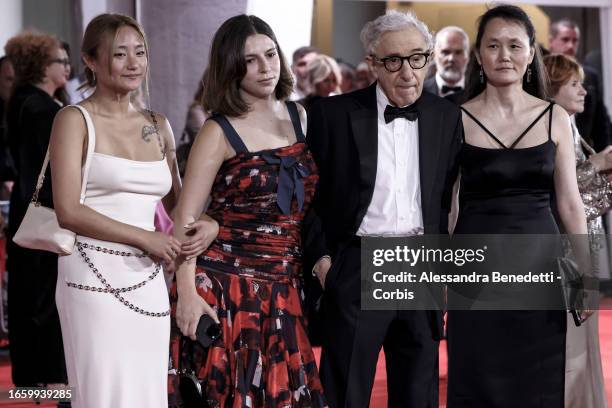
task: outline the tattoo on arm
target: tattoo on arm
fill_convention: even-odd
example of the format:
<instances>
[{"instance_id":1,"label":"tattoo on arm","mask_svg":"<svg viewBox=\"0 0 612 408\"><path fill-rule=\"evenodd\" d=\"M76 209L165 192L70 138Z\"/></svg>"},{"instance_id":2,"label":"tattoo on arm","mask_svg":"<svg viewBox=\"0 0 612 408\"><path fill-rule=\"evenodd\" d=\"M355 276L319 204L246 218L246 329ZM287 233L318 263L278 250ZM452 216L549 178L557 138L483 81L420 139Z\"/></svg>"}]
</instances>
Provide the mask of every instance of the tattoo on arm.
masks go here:
<instances>
[{"instance_id":1,"label":"tattoo on arm","mask_svg":"<svg viewBox=\"0 0 612 408\"><path fill-rule=\"evenodd\" d=\"M150 125L144 125L142 129L142 136L141 134L142 139L146 142L150 142L150 136L153 135L157 134L156 128L154 126Z\"/></svg>"}]
</instances>

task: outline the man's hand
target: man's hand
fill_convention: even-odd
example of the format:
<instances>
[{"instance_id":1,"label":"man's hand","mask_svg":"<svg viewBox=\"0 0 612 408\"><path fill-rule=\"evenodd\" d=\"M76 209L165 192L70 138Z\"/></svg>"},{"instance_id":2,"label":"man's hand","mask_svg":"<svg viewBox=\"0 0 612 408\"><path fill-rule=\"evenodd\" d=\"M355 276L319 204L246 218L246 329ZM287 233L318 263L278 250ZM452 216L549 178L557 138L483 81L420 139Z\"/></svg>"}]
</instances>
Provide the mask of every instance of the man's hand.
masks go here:
<instances>
[{"instance_id":1,"label":"man's hand","mask_svg":"<svg viewBox=\"0 0 612 408\"><path fill-rule=\"evenodd\" d=\"M320 283L322 288L325 289L325 283L327 274L332 264L331 257L327 256L323 256L318 260L313 269L313 272L318 279Z\"/></svg>"}]
</instances>

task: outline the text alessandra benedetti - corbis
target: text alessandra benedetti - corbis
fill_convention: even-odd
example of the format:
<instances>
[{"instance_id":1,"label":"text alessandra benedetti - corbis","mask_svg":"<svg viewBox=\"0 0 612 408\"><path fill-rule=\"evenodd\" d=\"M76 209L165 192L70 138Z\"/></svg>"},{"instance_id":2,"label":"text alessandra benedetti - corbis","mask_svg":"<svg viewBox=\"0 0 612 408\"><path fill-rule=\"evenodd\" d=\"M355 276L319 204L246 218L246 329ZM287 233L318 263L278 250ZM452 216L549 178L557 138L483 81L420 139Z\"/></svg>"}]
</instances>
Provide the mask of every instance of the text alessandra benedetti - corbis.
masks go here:
<instances>
[{"instance_id":1,"label":"text alessandra benedetti - corbis","mask_svg":"<svg viewBox=\"0 0 612 408\"><path fill-rule=\"evenodd\" d=\"M442 274L431 272L423 272L419 274L408 272L403 272L391 274L386 274L382 272L374 272L372 278L374 282L379 283L551 283L555 281L555 272L540 273L508 274L494 271L489 274L481 274L474 272L467 274Z\"/></svg>"}]
</instances>

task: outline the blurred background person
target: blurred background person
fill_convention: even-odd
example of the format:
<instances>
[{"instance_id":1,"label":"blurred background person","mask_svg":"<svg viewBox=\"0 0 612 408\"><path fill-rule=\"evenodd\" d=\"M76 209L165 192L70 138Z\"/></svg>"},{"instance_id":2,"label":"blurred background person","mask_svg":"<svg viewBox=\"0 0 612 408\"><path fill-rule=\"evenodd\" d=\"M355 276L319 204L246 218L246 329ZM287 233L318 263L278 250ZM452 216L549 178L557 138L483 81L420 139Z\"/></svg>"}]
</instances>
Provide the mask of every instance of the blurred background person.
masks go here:
<instances>
[{"instance_id":1,"label":"blurred background person","mask_svg":"<svg viewBox=\"0 0 612 408\"><path fill-rule=\"evenodd\" d=\"M293 92L289 99L296 101L305 98L308 94L308 64L318 55L318 51L314 47L308 46L303 46L294 51L292 58L292 62L291 69L294 76L294 87Z\"/></svg>"},{"instance_id":2,"label":"blurred background person","mask_svg":"<svg viewBox=\"0 0 612 408\"><path fill-rule=\"evenodd\" d=\"M13 161L8 148L6 122L6 109L15 79L15 74L13 66L10 60L5 56L0 57L0 184L0 200L5 201L9 199L10 195L10 191L15 174ZM0 226L4 230L4 219Z\"/></svg>"},{"instance_id":3,"label":"blurred background person","mask_svg":"<svg viewBox=\"0 0 612 408\"><path fill-rule=\"evenodd\" d=\"M466 101L462 97L465 86L465 74L469 57L470 48L468 35L462 28L454 26L448 26L441 29L435 36L434 57L435 66L436 70L435 75L427 79L424 83L424 90L439 96L444 97L451 95L456 95L458 105Z\"/></svg>"},{"instance_id":4,"label":"blurred background person","mask_svg":"<svg viewBox=\"0 0 612 408\"><path fill-rule=\"evenodd\" d=\"M183 178L188 157L195 138L195 137L203 125L207 117L202 105L202 100L204 91L203 84L205 73L198 84L198 87L194 95L193 99L188 108L186 123L177 148L177 160L181 177Z\"/></svg>"},{"instance_id":5,"label":"blurred background person","mask_svg":"<svg viewBox=\"0 0 612 408\"><path fill-rule=\"evenodd\" d=\"M14 69L12 64L9 59L5 56L0 57L0 118L4 118L5 111L8 100L14 83L15 77ZM4 121L2 121L2 126L0 129L5 130L4 125Z\"/></svg>"},{"instance_id":6,"label":"blurred background person","mask_svg":"<svg viewBox=\"0 0 612 408\"><path fill-rule=\"evenodd\" d=\"M580 40L580 33L578 25L573 21L569 19L562 19L553 22L550 26L549 39L549 49L551 53L558 53L576 58Z\"/></svg>"},{"instance_id":7,"label":"blurred background person","mask_svg":"<svg viewBox=\"0 0 612 408\"><path fill-rule=\"evenodd\" d=\"M20 224L33 194L49 142L52 123L60 107L54 98L54 93L66 83L66 53L57 39L47 34L31 32L25 32L10 39L5 46L6 53L14 66L16 77L14 90L10 98L7 112L8 142L15 165L16 177L11 196L7 248L8 255L7 266L8 274L9 344L13 383L17 386L33 386L67 382L61 331L55 301L55 288L57 277L57 255L49 252L21 248L12 242L12 238ZM39 195L40 204L53 208L51 181L48 173Z\"/></svg>"},{"instance_id":8,"label":"blurred background person","mask_svg":"<svg viewBox=\"0 0 612 408\"><path fill-rule=\"evenodd\" d=\"M15 74L13 66L6 55L1 57L0 58L0 97L1 101L5 104L8 100L15 78Z\"/></svg>"},{"instance_id":9,"label":"blurred background person","mask_svg":"<svg viewBox=\"0 0 612 408\"><path fill-rule=\"evenodd\" d=\"M65 69L66 80L66 84L65 84L57 89L54 94L54 98L62 107L70 104L71 102L70 96L67 91L66 86L71 76L72 70L69 57L70 53L70 48L68 43L64 41L61 41L61 51L60 49L61 56L60 60L62 60L61 64L63 64Z\"/></svg>"},{"instance_id":10,"label":"blurred background person","mask_svg":"<svg viewBox=\"0 0 612 408\"><path fill-rule=\"evenodd\" d=\"M314 102L322 98L332 95L336 95L341 93L342 74L336 61L332 58L323 54L319 54L315 59L311 61L308 67L308 95L304 98L298 101L308 111Z\"/></svg>"},{"instance_id":11,"label":"blurred background person","mask_svg":"<svg viewBox=\"0 0 612 408\"><path fill-rule=\"evenodd\" d=\"M612 127L607 109L604 104L601 79L595 70L589 67L583 67L584 73L584 86L587 92L583 112L576 114L576 126L582 136L596 151L600 151L612 143ZM570 19L563 19L553 22L550 27L549 38L549 49L551 53L563 54L575 58L580 45L580 31L578 25Z\"/></svg>"},{"instance_id":12,"label":"blurred background person","mask_svg":"<svg viewBox=\"0 0 612 408\"><path fill-rule=\"evenodd\" d=\"M345 62L339 61L338 64L340 68L341 74L341 78L342 78L340 86L341 93L346 93L350 92L354 90L355 71L355 67Z\"/></svg>"},{"instance_id":13,"label":"blurred background person","mask_svg":"<svg viewBox=\"0 0 612 408\"><path fill-rule=\"evenodd\" d=\"M584 66L587 66L595 70L599 77L602 78L602 57L600 49L595 49L590 51L585 55L584 60Z\"/></svg>"},{"instance_id":14,"label":"blurred background person","mask_svg":"<svg viewBox=\"0 0 612 408\"><path fill-rule=\"evenodd\" d=\"M371 84L376 80L376 76L365 61L363 61L358 64L356 68L354 86L354 90L363 89L367 87Z\"/></svg>"},{"instance_id":15,"label":"blurred background person","mask_svg":"<svg viewBox=\"0 0 612 408\"><path fill-rule=\"evenodd\" d=\"M607 266L606 252L601 243L601 236L604 232L601 214L603 210L589 205L589 196L597 194L597 190L612 188L604 173L612 170L612 146L609 146L600 153L596 153L581 136L575 124L574 115L584 110L585 97L587 93L582 84L584 77L583 69L573 58L560 54L552 54L543 58L550 82L549 92L553 100L567 111L570 116L576 156L576 168L579 190L584 203L588 222L588 231L591 238L592 263L596 271L603 265ZM570 408L602 408L607 406L603 377L598 331L598 312L577 328L569 314L567 326L565 378L565 407ZM584 149L591 153L589 157L585 156Z\"/></svg>"}]
</instances>

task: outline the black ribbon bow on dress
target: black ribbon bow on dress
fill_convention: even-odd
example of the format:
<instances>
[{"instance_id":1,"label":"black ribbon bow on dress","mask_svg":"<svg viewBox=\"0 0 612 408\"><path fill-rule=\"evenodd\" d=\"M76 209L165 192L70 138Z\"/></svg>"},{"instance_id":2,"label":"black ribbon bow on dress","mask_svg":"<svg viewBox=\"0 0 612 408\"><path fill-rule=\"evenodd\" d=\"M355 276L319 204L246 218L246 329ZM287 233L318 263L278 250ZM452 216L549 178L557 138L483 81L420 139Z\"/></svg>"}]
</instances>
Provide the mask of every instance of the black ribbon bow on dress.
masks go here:
<instances>
[{"instance_id":1,"label":"black ribbon bow on dress","mask_svg":"<svg viewBox=\"0 0 612 408\"><path fill-rule=\"evenodd\" d=\"M385 109L384 114L385 123L388 123L392 121L397 118L404 118L410 121L415 121L418 117L418 111L415 103L408 106L400 108L389 105L387 105Z\"/></svg>"},{"instance_id":2,"label":"black ribbon bow on dress","mask_svg":"<svg viewBox=\"0 0 612 408\"><path fill-rule=\"evenodd\" d=\"M459 86L453 87L445 85L443 85L441 89L441 93L444 94L451 92L451 93L455 93L463 90L463 87Z\"/></svg>"},{"instance_id":3,"label":"black ribbon bow on dress","mask_svg":"<svg viewBox=\"0 0 612 408\"><path fill-rule=\"evenodd\" d=\"M277 203L284 215L291 215L291 205L294 194L298 204L298 209L301 211L303 207L305 194L303 184L300 179L309 175L310 171L292 156L277 156L270 154L263 154L262 157L268 164L280 164L278 188L277 189Z\"/></svg>"}]
</instances>

